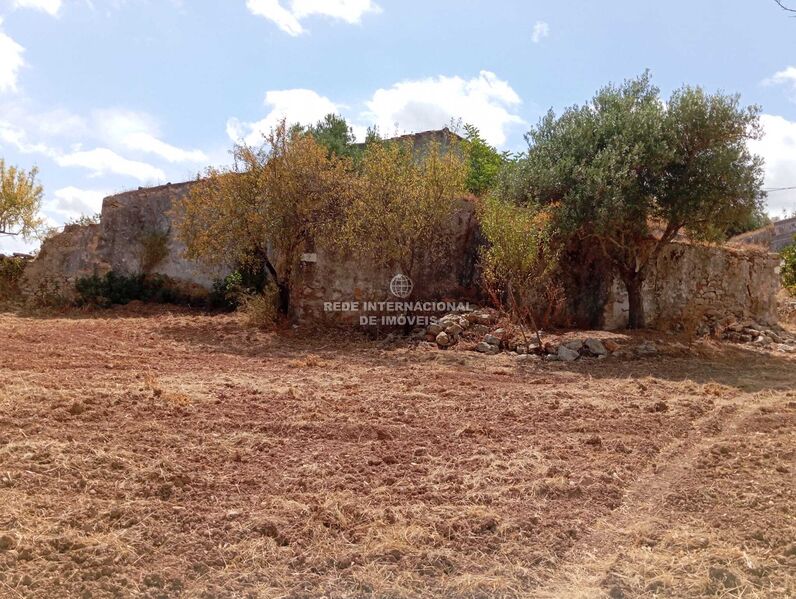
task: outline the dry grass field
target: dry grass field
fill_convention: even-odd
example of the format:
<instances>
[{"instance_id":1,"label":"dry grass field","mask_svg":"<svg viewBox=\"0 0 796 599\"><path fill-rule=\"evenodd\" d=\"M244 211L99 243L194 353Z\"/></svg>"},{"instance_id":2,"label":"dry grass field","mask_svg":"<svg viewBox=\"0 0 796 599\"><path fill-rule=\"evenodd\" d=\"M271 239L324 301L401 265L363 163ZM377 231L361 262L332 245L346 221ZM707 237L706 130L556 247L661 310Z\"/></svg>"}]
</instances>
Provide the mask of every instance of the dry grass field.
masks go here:
<instances>
[{"instance_id":1,"label":"dry grass field","mask_svg":"<svg viewBox=\"0 0 796 599\"><path fill-rule=\"evenodd\" d=\"M796 358L705 341L649 359L519 364L511 358L291 330L275 334L244 329L235 316L145 307L101 313L38 317L0 313L0 597L141 597L392 598L427 597L480 598L792 597L796 595L796 532L794 494L796 399ZM625 334L601 334L623 344L633 340Z\"/></svg>"}]
</instances>

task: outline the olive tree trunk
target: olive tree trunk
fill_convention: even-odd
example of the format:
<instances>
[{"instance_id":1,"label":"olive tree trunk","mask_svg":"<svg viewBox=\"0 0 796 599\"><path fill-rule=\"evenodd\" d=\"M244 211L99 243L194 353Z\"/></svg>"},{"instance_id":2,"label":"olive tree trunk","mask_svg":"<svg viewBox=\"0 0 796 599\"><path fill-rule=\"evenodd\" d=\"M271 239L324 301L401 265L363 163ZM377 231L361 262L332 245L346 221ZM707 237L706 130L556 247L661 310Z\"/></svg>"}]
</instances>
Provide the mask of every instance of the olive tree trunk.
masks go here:
<instances>
[{"instance_id":1,"label":"olive tree trunk","mask_svg":"<svg viewBox=\"0 0 796 599\"><path fill-rule=\"evenodd\" d=\"M641 329L646 326L644 310L642 289L644 280L644 273L636 271L624 274L622 279L627 291L629 307L628 325L628 329Z\"/></svg>"}]
</instances>

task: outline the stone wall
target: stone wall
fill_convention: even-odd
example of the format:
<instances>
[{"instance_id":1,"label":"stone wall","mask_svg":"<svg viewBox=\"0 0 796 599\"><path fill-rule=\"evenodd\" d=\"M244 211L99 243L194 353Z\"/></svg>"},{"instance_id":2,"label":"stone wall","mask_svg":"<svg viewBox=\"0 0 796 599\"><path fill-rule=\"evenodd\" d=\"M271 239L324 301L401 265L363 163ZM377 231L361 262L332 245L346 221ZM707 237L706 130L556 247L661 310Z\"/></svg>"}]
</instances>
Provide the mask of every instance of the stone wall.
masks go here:
<instances>
[{"instance_id":1,"label":"stone wall","mask_svg":"<svg viewBox=\"0 0 796 599\"><path fill-rule=\"evenodd\" d=\"M56 281L66 288L78 277L109 272L135 273L141 269L142 238L149 233L167 234L168 250L166 257L152 270L195 288L210 289L213 279L227 273L208 271L183 257L184 246L176 239L172 211L175 201L188 194L191 182L123 193L104 199L100 224L66 227L65 231L44 243L37 259L26 268L22 287L29 293L44 283ZM776 321L776 296L778 288L778 256L761 251L674 243L662 253L645 285L644 298L648 325L667 328L719 313L739 318L750 317L763 323ZM389 292L389 282L397 272L376 266L376 261L359 260L338 256L321 248L308 248L294 287L292 302L295 317L300 320L351 322L357 315L334 312L330 314L324 309L327 302L396 300ZM481 239L473 201L461 200L454 215L450 255L425 261L413 276L415 287L411 300L469 300L479 303L477 256ZM570 300L573 305L594 305L603 323L595 321L590 325L612 329L624 327L627 321L627 297L620 281L598 281Z\"/></svg>"},{"instance_id":2,"label":"stone wall","mask_svg":"<svg viewBox=\"0 0 796 599\"><path fill-rule=\"evenodd\" d=\"M375 260L359 259L337 255L319 248L303 261L292 298L295 314L298 319L323 321L333 324L353 322L359 315L341 311L326 311L324 305L329 302L359 302L404 301L391 295L389 288L390 281L398 273L393 269L379 267ZM412 274L413 290L410 301L463 300L477 300L479 293L477 262L477 255L480 242L480 232L476 218L474 201L460 200L453 216L449 253L434 260L422 260L417 272Z\"/></svg>"},{"instance_id":3,"label":"stone wall","mask_svg":"<svg viewBox=\"0 0 796 599\"><path fill-rule=\"evenodd\" d=\"M729 317L739 320L750 318L764 324L775 323L777 318L777 295L779 288L779 257L774 254L754 250L673 243L661 253L643 287L644 307L648 326L665 329L681 326L688 327L700 322L725 319ZM609 287L603 315L603 325L607 330L626 327L628 319L628 301L624 286L618 278Z\"/></svg>"},{"instance_id":4,"label":"stone wall","mask_svg":"<svg viewBox=\"0 0 796 599\"><path fill-rule=\"evenodd\" d=\"M192 181L127 192L104 198L100 224L67 226L63 232L45 241L37 258L26 271L23 286L28 293L40 286L57 281L62 289L69 289L77 278L113 271L128 274L140 273L143 237L153 233L166 234L168 242L168 254L150 272L165 275L186 286L209 289L215 279L228 273L223 271L210 271L183 257L184 245L177 240L172 210L176 201L189 193ZM326 319L324 303L330 301L350 301L356 298L378 301L389 299L389 281L397 273L375 267L373 261L345 258L320 248L308 248L308 261L302 262L291 301L296 319ZM425 299L472 297L477 293L476 260L479 237L473 201L460 200L452 224L451 254L431 263L422 264L415 276L415 296Z\"/></svg>"},{"instance_id":5,"label":"stone wall","mask_svg":"<svg viewBox=\"0 0 796 599\"><path fill-rule=\"evenodd\" d=\"M796 217L777 221L765 227L736 236L729 240L731 243L747 245L755 245L768 248L772 251L776 252L780 252L786 247L794 243L794 236L796 236Z\"/></svg>"},{"instance_id":6,"label":"stone wall","mask_svg":"<svg viewBox=\"0 0 796 599\"><path fill-rule=\"evenodd\" d=\"M67 295L74 282L78 278L108 271L110 267L101 257L99 251L101 226L97 224L65 226L64 231L44 241L35 260L26 267L21 288L27 296L40 290L57 288L63 290Z\"/></svg>"},{"instance_id":7,"label":"stone wall","mask_svg":"<svg viewBox=\"0 0 796 599\"><path fill-rule=\"evenodd\" d=\"M185 247L176 237L172 211L177 201L187 195L194 182L185 182L128 192L106 198L103 202L99 252L107 261L112 270L129 274L141 271L142 243L144 236L155 233L166 234L168 241L168 251L166 257L151 270L156 273L165 275L175 280L210 288L212 284L213 274L194 262L187 260L183 257Z\"/></svg>"},{"instance_id":8,"label":"stone wall","mask_svg":"<svg viewBox=\"0 0 796 599\"><path fill-rule=\"evenodd\" d=\"M146 235L157 233L165 234L167 241L167 253L164 259L152 268L151 272L168 276L180 283L207 288L212 284L213 275L182 256L184 247L175 236L172 209L176 200L186 196L193 182L185 182L127 192L104 198L100 224L66 226L63 232L45 241L36 259L26 270L23 288L29 293L41 285L57 282L66 289L78 278L95 274L102 275L112 270L121 273L132 274L140 271L143 252L142 242Z\"/></svg>"}]
</instances>

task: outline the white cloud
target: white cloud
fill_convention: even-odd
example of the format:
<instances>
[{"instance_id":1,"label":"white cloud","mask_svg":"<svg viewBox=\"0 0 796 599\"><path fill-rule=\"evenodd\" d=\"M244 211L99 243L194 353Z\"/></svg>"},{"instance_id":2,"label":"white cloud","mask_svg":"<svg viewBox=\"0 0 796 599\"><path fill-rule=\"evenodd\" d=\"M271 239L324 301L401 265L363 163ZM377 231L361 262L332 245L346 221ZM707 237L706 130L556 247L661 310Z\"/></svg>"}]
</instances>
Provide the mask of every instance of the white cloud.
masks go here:
<instances>
[{"instance_id":1,"label":"white cloud","mask_svg":"<svg viewBox=\"0 0 796 599\"><path fill-rule=\"evenodd\" d=\"M478 127L486 140L493 145L502 146L506 141L508 127L524 123L523 119L512 111L521 104L521 99L509 84L490 71L481 71L478 77L467 80L457 76L451 77L443 76L418 80L400 82L387 89L378 89L366 104L368 109L362 118L377 125L382 134L391 135L396 129L400 132L418 131L441 128L451 121L460 119Z\"/></svg>"},{"instance_id":2,"label":"white cloud","mask_svg":"<svg viewBox=\"0 0 796 599\"><path fill-rule=\"evenodd\" d=\"M505 144L508 130L512 125L523 124L524 120L513 112L521 103L521 99L509 84L488 71L481 71L478 76L468 80L458 77L440 77L399 82L389 88L377 90L365 104L367 110L357 115L348 115L350 123L358 139L363 140L367 125L376 125L383 136L441 128L458 119L477 126L486 140L497 146ZM256 145L262 143L264 136L284 118L291 124L313 124L329 113L341 114L346 107L310 89L272 90L266 93L265 104L271 109L264 119L254 122L243 122L237 118L230 118L227 123L226 132L233 141Z\"/></svg>"},{"instance_id":3,"label":"white cloud","mask_svg":"<svg viewBox=\"0 0 796 599\"><path fill-rule=\"evenodd\" d=\"M79 217L83 215L90 216L101 211L103 199L112 193L106 190L100 190L82 189L71 186L55 190L52 198L45 201L42 207L43 211L54 217L56 222L64 222L70 219Z\"/></svg>"},{"instance_id":4,"label":"white cloud","mask_svg":"<svg viewBox=\"0 0 796 599\"><path fill-rule=\"evenodd\" d=\"M272 21L282 30L292 36L297 36L305 32L300 20L316 15L320 15L343 21L350 24L360 23L363 15L370 12L379 12L380 8L371 0L291 0L289 9L284 7L279 0L247 0L246 5L252 14L263 17Z\"/></svg>"},{"instance_id":5,"label":"white cloud","mask_svg":"<svg viewBox=\"0 0 796 599\"><path fill-rule=\"evenodd\" d=\"M763 157L766 161L766 177L765 184L767 188L779 188L796 186L796 121L790 121L780 116L764 114L761 118L764 134L761 140L751 142L750 147L753 152ZM796 190L790 190L769 193L767 202L769 214L781 216L784 210L789 214L796 211Z\"/></svg>"},{"instance_id":6,"label":"white cloud","mask_svg":"<svg viewBox=\"0 0 796 599\"><path fill-rule=\"evenodd\" d=\"M29 141L27 134L24 129L20 128L7 121L0 121L0 148L7 146L11 146L23 154L40 154L55 158L57 151L43 143L34 143Z\"/></svg>"},{"instance_id":7,"label":"white cloud","mask_svg":"<svg viewBox=\"0 0 796 599\"><path fill-rule=\"evenodd\" d=\"M550 32L550 28L549 24L543 21L537 21L533 27L532 36L532 41L537 44L541 42L544 38L548 37Z\"/></svg>"},{"instance_id":8,"label":"white cloud","mask_svg":"<svg viewBox=\"0 0 796 599\"><path fill-rule=\"evenodd\" d=\"M38 113L30 110L26 103L18 101L0 104L0 148L11 148L21 153L46 156L62 167L80 167L90 170L89 177L112 175L131 177L143 183L163 182L168 178L162 167L164 163L208 164L209 158L200 150L183 149L162 141L155 120L147 114L115 109L95 111L85 118L60 108ZM139 158L144 155L151 155L157 159L154 164ZM84 150L83 145L94 149Z\"/></svg>"},{"instance_id":9,"label":"white cloud","mask_svg":"<svg viewBox=\"0 0 796 599\"><path fill-rule=\"evenodd\" d=\"M206 155L200 150L186 150L167 143L159 139L159 133L157 125L152 117L144 113L114 109L95 111L94 115L95 127L101 140L112 145L120 146L126 149L155 155L169 162L176 163L188 162L197 163L204 163L208 160Z\"/></svg>"},{"instance_id":10,"label":"white cloud","mask_svg":"<svg viewBox=\"0 0 796 599\"><path fill-rule=\"evenodd\" d=\"M300 22L291 12L280 5L279 0L247 0L247 7L252 14L263 17L272 21L282 30L290 35L295 36L302 34L304 30Z\"/></svg>"},{"instance_id":11,"label":"white cloud","mask_svg":"<svg viewBox=\"0 0 796 599\"><path fill-rule=\"evenodd\" d=\"M17 82L19 70L25 65L23 57L24 48L6 34L0 28L0 92L11 91L17 91ZM0 27L2 27L3 20L0 16Z\"/></svg>"},{"instance_id":12,"label":"white cloud","mask_svg":"<svg viewBox=\"0 0 796 599\"><path fill-rule=\"evenodd\" d=\"M47 13L53 16L57 16L62 5L62 0L14 0L13 5L16 8L29 8L39 10Z\"/></svg>"},{"instance_id":13,"label":"white cloud","mask_svg":"<svg viewBox=\"0 0 796 599\"><path fill-rule=\"evenodd\" d=\"M112 174L132 177L143 182L152 183L165 180L166 176L163 170L147 163L127 159L106 148L97 148L89 151L76 151L56 158L57 165L65 167L83 167L93 172L91 176L96 177Z\"/></svg>"},{"instance_id":14,"label":"white cloud","mask_svg":"<svg viewBox=\"0 0 796 599\"><path fill-rule=\"evenodd\" d=\"M784 85L789 86L794 93L793 100L796 101L796 66L790 66L778 72L771 77L762 82L766 85Z\"/></svg>"},{"instance_id":15,"label":"white cloud","mask_svg":"<svg viewBox=\"0 0 796 599\"><path fill-rule=\"evenodd\" d=\"M790 66L778 72L771 77L765 80L765 84L789 84L796 85L796 67Z\"/></svg>"},{"instance_id":16,"label":"white cloud","mask_svg":"<svg viewBox=\"0 0 796 599\"><path fill-rule=\"evenodd\" d=\"M293 89L271 91L267 92L265 98L265 104L272 108L264 119L251 123L242 122L235 118L230 118L227 123L227 132L230 138L236 142L242 141L250 145L257 145L263 142L263 135L267 134L278 124L281 119L285 118L289 124L313 124L329 113L338 113L341 107L336 104L326 97L320 95L314 91L305 89Z\"/></svg>"},{"instance_id":17,"label":"white cloud","mask_svg":"<svg viewBox=\"0 0 796 599\"><path fill-rule=\"evenodd\" d=\"M125 145L130 149L156 155L172 163L183 163L187 162L198 163L206 163L208 159L206 154L199 150L186 150L167 143L146 132L137 132L129 135L125 140Z\"/></svg>"}]
</instances>

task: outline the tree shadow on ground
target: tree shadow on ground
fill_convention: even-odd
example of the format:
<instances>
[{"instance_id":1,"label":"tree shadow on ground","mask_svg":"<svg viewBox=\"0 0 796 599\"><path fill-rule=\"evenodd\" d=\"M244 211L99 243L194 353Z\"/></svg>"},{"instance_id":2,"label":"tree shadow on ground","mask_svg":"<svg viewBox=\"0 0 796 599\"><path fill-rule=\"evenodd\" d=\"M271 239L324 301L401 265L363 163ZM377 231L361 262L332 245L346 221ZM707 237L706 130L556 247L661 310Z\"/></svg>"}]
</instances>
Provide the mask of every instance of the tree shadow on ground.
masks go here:
<instances>
[{"instance_id":1,"label":"tree shadow on ground","mask_svg":"<svg viewBox=\"0 0 796 599\"><path fill-rule=\"evenodd\" d=\"M641 379L649 377L676 382L715 383L748 392L768 390L796 390L796 356L759 351L739 345L711 341L697 341L687 348L684 355L661 355L649 358L633 359L609 358L605 360L582 359L572 363L554 362L534 362L520 365L512 354L488 356L464 349L438 350L427 345L421 346L406 337L372 339L363 331L349 329L331 330L300 326L297 330L288 326L272 333L244 328L238 321L228 317L223 319L204 318L196 322L176 321L159 328L158 333L173 341L200 344L211 351L251 358L280 357L293 359L315 355L322 358L340 359L341 355L347 360L376 367L389 368L398 356L410 363L433 363L453 370L473 371L512 367L518 375L536 378L541 374L555 378L556 373L571 373L594 379ZM612 333L634 344L644 340L656 340L664 346L670 337L654 331ZM579 331L578 336L589 336L591 332ZM605 336L606 331L593 332Z\"/></svg>"},{"instance_id":2,"label":"tree shadow on ground","mask_svg":"<svg viewBox=\"0 0 796 599\"><path fill-rule=\"evenodd\" d=\"M796 391L796 356L772 352L763 352L739 345L709 341L698 341L688 349L686 355L667 355L635 359L619 359L609 358L605 360L583 359L570 363L553 363L554 368L561 371L585 375L597 380L626 378L631 379L641 379L649 377L676 382L692 381L700 384L713 383L735 388L745 392L774 391Z\"/></svg>"},{"instance_id":3,"label":"tree shadow on ground","mask_svg":"<svg viewBox=\"0 0 796 599\"><path fill-rule=\"evenodd\" d=\"M37 308L18 303L0 302L0 316L12 316L17 318L42 321L55 320L67 320L71 321L88 320L145 319L166 315L180 316L184 315L201 316L211 316L224 314L224 312L179 305L133 302L128 305L116 305L110 308L69 306L65 307L47 307Z\"/></svg>"},{"instance_id":4,"label":"tree shadow on ground","mask_svg":"<svg viewBox=\"0 0 796 599\"><path fill-rule=\"evenodd\" d=\"M456 371L469 376L482 372L487 380L491 371L497 369L537 382L540 377L551 384L561 375L578 375L594 380L632 380L650 377L674 382L715 383L748 392L796 390L796 356L761 351L735 344L701 341L691 344L678 355L666 355L637 359L581 359L573 363L535 361L521 364L510 354L488 356L457 347L445 351L417 344L404 337L374 339L356 326L334 330L301 325L297 329L286 323L273 331L245 327L238 315L177 306L150 304L136 304L110 309L74 309L33 311L18 307L0 306L0 314L31 321L96 321L137 320L144 326L153 322L151 334L168 341L194 346L199 351L258 360L266 358L296 360L311 356L338 361L342 355L346 360L377 368L388 368L429 362L447 371L445 378L455 380ZM663 349L678 338L658 332L555 331L550 334L551 338L574 334L581 339L591 335L619 340L620 344L636 344L644 340L657 341Z\"/></svg>"}]
</instances>

